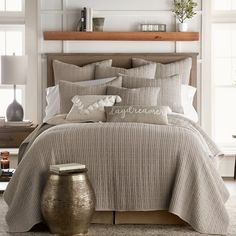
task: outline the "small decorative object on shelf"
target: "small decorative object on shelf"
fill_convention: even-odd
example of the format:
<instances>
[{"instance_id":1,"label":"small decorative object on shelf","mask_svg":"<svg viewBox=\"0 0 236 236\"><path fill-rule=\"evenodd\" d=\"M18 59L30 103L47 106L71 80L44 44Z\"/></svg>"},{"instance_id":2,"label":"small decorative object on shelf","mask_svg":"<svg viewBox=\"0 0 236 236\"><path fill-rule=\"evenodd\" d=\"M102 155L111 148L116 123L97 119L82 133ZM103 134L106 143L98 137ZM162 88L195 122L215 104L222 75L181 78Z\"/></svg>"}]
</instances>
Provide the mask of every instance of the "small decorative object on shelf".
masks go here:
<instances>
[{"instance_id":1,"label":"small decorative object on shelf","mask_svg":"<svg viewBox=\"0 0 236 236\"><path fill-rule=\"evenodd\" d=\"M9 169L10 167L9 154L11 154L7 151L3 151L5 152L1 152L1 158L3 159L0 160L1 164L1 169Z\"/></svg>"},{"instance_id":2,"label":"small decorative object on shelf","mask_svg":"<svg viewBox=\"0 0 236 236\"><path fill-rule=\"evenodd\" d=\"M144 32L166 32L166 24L141 24L141 31Z\"/></svg>"},{"instance_id":3,"label":"small decorative object on shelf","mask_svg":"<svg viewBox=\"0 0 236 236\"><path fill-rule=\"evenodd\" d=\"M81 11L81 17L76 27L76 31L86 32L90 32L93 31L93 8L88 8L84 7Z\"/></svg>"},{"instance_id":4,"label":"small decorative object on shelf","mask_svg":"<svg viewBox=\"0 0 236 236\"><path fill-rule=\"evenodd\" d=\"M197 7L197 3L192 0L174 0L174 3L172 11L176 16L176 17L179 22L178 26L180 32L184 32L188 31L188 25L185 21L186 19L190 19L193 18L196 13L193 9Z\"/></svg>"},{"instance_id":5,"label":"small decorative object on shelf","mask_svg":"<svg viewBox=\"0 0 236 236\"><path fill-rule=\"evenodd\" d=\"M93 19L93 31L99 32L103 32L104 22L105 22L105 18L101 17L96 17L94 18Z\"/></svg>"},{"instance_id":6,"label":"small decorative object on shelf","mask_svg":"<svg viewBox=\"0 0 236 236\"><path fill-rule=\"evenodd\" d=\"M80 164L73 163L71 164L56 165L50 166L51 171L43 192L42 196L41 205L41 209L43 217L49 228L52 233L62 235L69 235L86 234L94 212L95 210L95 202L96 204L95 194L87 175L87 170L84 165Z\"/></svg>"}]
</instances>

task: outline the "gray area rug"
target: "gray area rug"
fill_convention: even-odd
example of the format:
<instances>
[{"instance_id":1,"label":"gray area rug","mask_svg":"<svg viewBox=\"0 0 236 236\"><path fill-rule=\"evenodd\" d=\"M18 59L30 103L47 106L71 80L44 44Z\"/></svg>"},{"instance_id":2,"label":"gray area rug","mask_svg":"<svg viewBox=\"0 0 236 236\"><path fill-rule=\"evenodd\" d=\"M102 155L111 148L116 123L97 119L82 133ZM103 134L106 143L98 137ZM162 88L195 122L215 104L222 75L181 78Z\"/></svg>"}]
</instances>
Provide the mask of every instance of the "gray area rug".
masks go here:
<instances>
[{"instance_id":1,"label":"gray area rug","mask_svg":"<svg viewBox=\"0 0 236 236\"><path fill-rule=\"evenodd\" d=\"M121 236L119 235L126 236L154 236L158 235L179 236L200 236L206 234L201 234L194 231L191 227L185 226L175 226L153 225L100 225L94 224L90 226L89 233L85 236ZM5 215L7 210L7 206L3 200L2 195L0 195L0 236L14 235L15 236L27 236L31 235L36 236L47 236L52 234L45 232L39 232L17 233L7 233L7 228L5 220ZM229 234L230 236L234 235L236 236L236 194L229 199L226 205L229 213L231 222L230 221Z\"/></svg>"}]
</instances>

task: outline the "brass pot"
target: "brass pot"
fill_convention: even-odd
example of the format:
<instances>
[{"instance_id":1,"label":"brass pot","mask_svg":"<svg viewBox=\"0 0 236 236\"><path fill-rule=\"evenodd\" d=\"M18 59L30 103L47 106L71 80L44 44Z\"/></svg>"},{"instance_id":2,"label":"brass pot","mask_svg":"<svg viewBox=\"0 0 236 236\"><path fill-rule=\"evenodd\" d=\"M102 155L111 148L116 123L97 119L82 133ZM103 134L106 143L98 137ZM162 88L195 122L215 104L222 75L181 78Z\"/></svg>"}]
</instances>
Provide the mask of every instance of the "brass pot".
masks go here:
<instances>
[{"instance_id":1,"label":"brass pot","mask_svg":"<svg viewBox=\"0 0 236 236\"><path fill-rule=\"evenodd\" d=\"M41 203L41 210L43 217L49 228L52 233L57 234L64 235L85 234L88 232L88 228L95 210L95 195L92 187L89 180L85 169L80 173L73 173L62 175L52 173L51 172L43 192Z\"/></svg>"}]
</instances>

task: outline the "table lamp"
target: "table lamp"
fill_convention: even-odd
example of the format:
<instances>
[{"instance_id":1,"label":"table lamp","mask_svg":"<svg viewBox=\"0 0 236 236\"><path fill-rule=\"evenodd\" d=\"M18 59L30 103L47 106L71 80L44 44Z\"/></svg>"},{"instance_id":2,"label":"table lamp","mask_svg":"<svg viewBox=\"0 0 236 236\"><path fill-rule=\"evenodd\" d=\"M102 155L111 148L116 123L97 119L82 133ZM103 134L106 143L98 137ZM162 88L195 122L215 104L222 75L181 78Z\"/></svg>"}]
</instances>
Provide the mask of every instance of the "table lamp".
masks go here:
<instances>
[{"instance_id":1,"label":"table lamp","mask_svg":"<svg viewBox=\"0 0 236 236\"><path fill-rule=\"evenodd\" d=\"M21 85L26 84L27 74L27 68L28 60L27 56L18 56L12 55L14 56L1 56L1 84L12 84L14 87L14 99L12 103L8 106L6 113L6 117L8 121L22 121L24 116L24 111L22 105L17 102L16 99L16 85Z\"/></svg>"}]
</instances>

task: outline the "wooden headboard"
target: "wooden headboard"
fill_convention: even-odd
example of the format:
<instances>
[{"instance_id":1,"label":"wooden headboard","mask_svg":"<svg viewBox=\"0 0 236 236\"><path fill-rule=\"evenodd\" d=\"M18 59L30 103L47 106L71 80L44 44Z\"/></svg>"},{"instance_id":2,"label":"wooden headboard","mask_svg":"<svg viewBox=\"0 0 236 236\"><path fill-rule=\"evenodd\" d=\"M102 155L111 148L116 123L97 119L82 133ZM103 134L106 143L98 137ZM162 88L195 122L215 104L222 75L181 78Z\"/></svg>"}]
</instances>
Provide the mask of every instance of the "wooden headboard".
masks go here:
<instances>
[{"instance_id":1,"label":"wooden headboard","mask_svg":"<svg viewBox=\"0 0 236 236\"><path fill-rule=\"evenodd\" d=\"M47 58L47 86L49 87L54 85L54 77L52 64L53 60L58 60L63 62L81 66L94 62L100 61L108 59L112 59L112 65L116 67L131 68L131 58L135 57L138 58L142 58L148 60L165 64L181 60L190 57L192 58L192 66L190 78L190 85L196 87L197 87L197 57L198 53L50 53L46 54ZM195 96L194 105L197 109L197 96Z\"/></svg>"}]
</instances>

